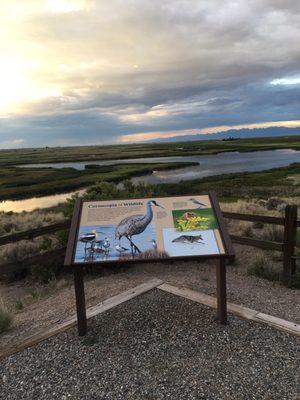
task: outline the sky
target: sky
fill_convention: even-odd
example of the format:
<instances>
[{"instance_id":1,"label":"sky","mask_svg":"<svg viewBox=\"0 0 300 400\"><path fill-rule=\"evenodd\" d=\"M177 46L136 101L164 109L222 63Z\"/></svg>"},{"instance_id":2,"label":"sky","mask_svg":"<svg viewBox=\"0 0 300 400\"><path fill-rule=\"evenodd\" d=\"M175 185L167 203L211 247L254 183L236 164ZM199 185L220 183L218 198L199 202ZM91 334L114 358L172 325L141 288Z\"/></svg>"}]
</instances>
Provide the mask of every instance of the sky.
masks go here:
<instances>
[{"instance_id":1,"label":"sky","mask_svg":"<svg viewBox=\"0 0 300 400\"><path fill-rule=\"evenodd\" d=\"M300 126L300 0L150 0L0 0L0 148L126 143L187 134L212 133L241 127Z\"/></svg>"}]
</instances>

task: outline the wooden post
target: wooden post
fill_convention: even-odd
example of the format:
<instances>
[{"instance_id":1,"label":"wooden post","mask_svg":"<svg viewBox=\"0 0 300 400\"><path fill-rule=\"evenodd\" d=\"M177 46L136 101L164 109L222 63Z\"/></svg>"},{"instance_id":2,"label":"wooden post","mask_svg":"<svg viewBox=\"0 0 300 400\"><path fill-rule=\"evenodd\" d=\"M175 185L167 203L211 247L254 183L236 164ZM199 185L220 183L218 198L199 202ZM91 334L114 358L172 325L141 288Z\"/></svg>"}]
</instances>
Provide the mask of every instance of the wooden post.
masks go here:
<instances>
[{"instance_id":1,"label":"wooden post","mask_svg":"<svg viewBox=\"0 0 300 400\"><path fill-rule=\"evenodd\" d=\"M227 311L226 288L226 271L225 258L221 257L218 261L216 266L216 270L217 292L217 312L218 318L223 325L227 324Z\"/></svg>"},{"instance_id":2,"label":"wooden post","mask_svg":"<svg viewBox=\"0 0 300 400\"><path fill-rule=\"evenodd\" d=\"M86 310L85 303L84 283L83 278L83 267L81 266L77 266L79 267L74 266L74 276L75 292L76 302L77 316L78 332L79 336L83 336L86 334L87 328Z\"/></svg>"},{"instance_id":3,"label":"wooden post","mask_svg":"<svg viewBox=\"0 0 300 400\"><path fill-rule=\"evenodd\" d=\"M296 242L297 226L297 205L287 205L285 209L284 239L283 248L283 282L287 285L291 285L296 266L294 256Z\"/></svg>"}]
</instances>

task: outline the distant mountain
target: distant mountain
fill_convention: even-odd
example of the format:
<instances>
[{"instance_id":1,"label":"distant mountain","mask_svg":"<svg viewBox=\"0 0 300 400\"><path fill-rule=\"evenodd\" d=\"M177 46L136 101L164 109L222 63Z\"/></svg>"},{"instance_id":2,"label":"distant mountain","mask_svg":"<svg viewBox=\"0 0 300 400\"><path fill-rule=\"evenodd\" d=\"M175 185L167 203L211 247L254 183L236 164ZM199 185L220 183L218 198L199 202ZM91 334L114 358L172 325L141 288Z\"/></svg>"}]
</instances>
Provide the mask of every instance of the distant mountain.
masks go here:
<instances>
[{"instance_id":1,"label":"distant mountain","mask_svg":"<svg viewBox=\"0 0 300 400\"><path fill-rule=\"evenodd\" d=\"M164 138L148 141L146 142L182 142L187 141L206 140L243 139L251 138L268 137L293 136L300 135L300 128L271 127L267 128L239 129L234 129L227 131L217 133L207 134L200 134L180 136L175 135L168 138Z\"/></svg>"}]
</instances>

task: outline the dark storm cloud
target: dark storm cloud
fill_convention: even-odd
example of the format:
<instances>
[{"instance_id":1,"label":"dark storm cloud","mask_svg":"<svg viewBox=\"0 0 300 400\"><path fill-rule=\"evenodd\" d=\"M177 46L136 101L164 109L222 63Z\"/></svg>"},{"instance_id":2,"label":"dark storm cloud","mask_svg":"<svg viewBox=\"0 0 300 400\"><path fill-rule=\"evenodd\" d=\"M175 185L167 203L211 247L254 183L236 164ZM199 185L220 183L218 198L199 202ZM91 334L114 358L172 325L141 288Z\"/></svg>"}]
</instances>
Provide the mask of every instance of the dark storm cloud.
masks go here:
<instances>
[{"instance_id":1,"label":"dark storm cloud","mask_svg":"<svg viewBox=\"0 0 300 400\"><path fill-rule=\"evenodd\" d=\"M22 138L27 145L105 143L117 141L124 135L131 133L188 129L198 129L210 126L300 119L299 106L299 85L270 85L274 79L299 75L300 52L298 43L300 35L299 1L285 0L224 1L214 0L207 2L176 0L147 2L135 0L124 1L114 0L108 2L88 2L88 7L77 12L49 14L40 9L39 14L28 16L24 22L29 41L44 45L43 50L51 68L39 71L37 79L59 85L62 89L62 95L27 103L27 116L9 117L0 123L0 136L5 142Z\"/></svg>"}]
</instances>

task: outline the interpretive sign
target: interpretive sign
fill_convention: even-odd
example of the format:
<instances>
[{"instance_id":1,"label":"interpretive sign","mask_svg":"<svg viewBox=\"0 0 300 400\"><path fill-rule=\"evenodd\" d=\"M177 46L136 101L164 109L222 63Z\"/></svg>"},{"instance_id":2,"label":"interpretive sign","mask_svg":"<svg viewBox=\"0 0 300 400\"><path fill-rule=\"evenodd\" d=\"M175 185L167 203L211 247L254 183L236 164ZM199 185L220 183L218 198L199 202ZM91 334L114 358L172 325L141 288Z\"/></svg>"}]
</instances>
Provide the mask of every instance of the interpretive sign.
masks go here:
<instances>
[{"instance_id":1,"label":"interpretive sign","mask_svg":"<svg viewBox=\"0 0 300 400\"><path fill-rule=\"evenodd\" d=\"M144 259L197 256L202 255L215 255L226 254L222 241L216 217L209 196L204 196L124 200L82 202L82 206L74 256L74 263L87 263L113 261L123 261L133 259Z\"/></svg>"},{"instance_id":2,"label":"interpretive sign","mask_svg":"<svg viewBox=\"0 0 300 400\"><path fill-rule=\"evenodd\" d=\"M106 263L123 263L161 261L173 259L208 258L217 258L221 260L220 264L225 265L224 260L234 256L233 250L215 194L210 192L208 195L149 198L121 200L91 201L83 201L79 199L76 203L71 227L65 261L65 265L74 265L75 281L82 297L83 286L80 289L82 278L78 276L81 266ZM220 267L224 272L220 279L225 281L225 267ZM77 308L79 299L77 295Z\"/></svg>"}]
</instances>

